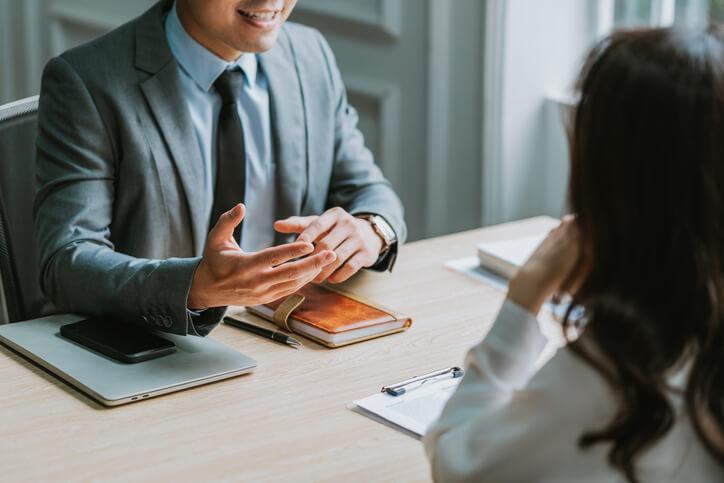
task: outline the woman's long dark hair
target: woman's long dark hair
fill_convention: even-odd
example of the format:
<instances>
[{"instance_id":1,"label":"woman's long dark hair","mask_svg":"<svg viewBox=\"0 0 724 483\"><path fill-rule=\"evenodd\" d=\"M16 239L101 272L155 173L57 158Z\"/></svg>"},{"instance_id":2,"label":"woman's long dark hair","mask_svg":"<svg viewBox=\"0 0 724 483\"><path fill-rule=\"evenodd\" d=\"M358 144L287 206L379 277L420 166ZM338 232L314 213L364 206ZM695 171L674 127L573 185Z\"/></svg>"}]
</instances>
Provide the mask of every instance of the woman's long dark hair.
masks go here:
<instances>
[{"instance_id":1,"label":"woman's long dark hair","mask_svg":"<svg viewBox=\"0 0 724 483\"><path fill-rule=\"evenodd\" d=\"M724 43L716 32L657 29L616 32L592 51L579 80L580 100L571 125L571 152L570 203L582 241L577 273L584 274L574 295L573 305L583 307L587 313L585 335L570 347L606 377L619 398L616 416L604 428L592 428L578 441L582 447L610 442L609 461L631 481L636 481L636 459L670 430L678 417L666 396L673 394L666 380L680 369L689 370L684 396L686 414L707 450L724 466ZM565 332L573 323L567 315L563 323Z\"/></svg>"}]
</instances>

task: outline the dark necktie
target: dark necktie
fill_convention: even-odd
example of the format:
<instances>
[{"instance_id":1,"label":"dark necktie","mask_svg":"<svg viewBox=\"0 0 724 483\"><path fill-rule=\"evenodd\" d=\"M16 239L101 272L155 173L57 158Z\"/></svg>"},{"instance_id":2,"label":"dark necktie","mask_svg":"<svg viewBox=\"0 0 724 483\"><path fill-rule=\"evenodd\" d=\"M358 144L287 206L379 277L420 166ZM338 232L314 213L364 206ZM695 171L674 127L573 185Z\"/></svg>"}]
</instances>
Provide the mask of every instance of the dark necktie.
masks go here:
<instances>
[{"instance_id":1,"label":"dark necktie","mask_svg":"<svg viewBox=\"0 0 724 483\"><path fill-rule=\"evenodd\" d=\"M242 93L244 76L241 70L235 69L223 72L215 81L214 85L222 100L222 105L219 116L217 131L217 168L212 213L210 221L211 228L215 225L221 214L229 210L238 203L243 202L245 194L246 163L243 130L236 104ZM242 224L234 230L234 238L240 242Z\"/></svg>"}]
</instances>

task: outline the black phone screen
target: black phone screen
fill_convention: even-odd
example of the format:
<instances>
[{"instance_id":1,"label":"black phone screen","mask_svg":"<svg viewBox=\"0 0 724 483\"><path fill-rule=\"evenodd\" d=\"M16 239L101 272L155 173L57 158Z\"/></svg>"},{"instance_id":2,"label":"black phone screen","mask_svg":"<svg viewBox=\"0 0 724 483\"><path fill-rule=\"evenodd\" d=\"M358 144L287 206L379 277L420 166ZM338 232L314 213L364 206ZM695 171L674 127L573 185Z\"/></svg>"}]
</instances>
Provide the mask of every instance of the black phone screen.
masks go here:
<instances>
[{"instance_id":1,"label":"black phone screen","mask_svg":"<svg viewBox=\"0 0 724 483\"><path fill-rule=\"evenodd\" d=\"M96 319L88 319L82 321L62 326L60 330L61 335L88 348L125 363L141 362L175 352L175 346L172 342L145 329L127 324L119 321L108 321Z\"/></svg>"}]
</instances>

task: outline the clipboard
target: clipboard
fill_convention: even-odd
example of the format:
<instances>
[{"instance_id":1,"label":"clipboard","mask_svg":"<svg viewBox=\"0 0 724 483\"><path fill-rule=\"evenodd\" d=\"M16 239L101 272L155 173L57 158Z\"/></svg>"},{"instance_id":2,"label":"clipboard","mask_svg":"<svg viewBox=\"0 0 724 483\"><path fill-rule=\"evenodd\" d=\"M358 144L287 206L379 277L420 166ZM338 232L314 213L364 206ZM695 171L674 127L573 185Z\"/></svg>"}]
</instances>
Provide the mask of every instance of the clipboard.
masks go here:
<instances>
[{"instance_id":1,"label":"clipboard","mask_svg":"<svg viewBox=\"0 0 724 483\"><path fill-rule=\"evenodd\" d=\"M417 439L421 439L425 434L430 426L437 420L445 405L452 395L461 381L465 371L459 367L455 366L421 375L393 384L382 387L379 393L353 402L348 406L351 410L393 428Z\"/></svg>"}]
</instances>

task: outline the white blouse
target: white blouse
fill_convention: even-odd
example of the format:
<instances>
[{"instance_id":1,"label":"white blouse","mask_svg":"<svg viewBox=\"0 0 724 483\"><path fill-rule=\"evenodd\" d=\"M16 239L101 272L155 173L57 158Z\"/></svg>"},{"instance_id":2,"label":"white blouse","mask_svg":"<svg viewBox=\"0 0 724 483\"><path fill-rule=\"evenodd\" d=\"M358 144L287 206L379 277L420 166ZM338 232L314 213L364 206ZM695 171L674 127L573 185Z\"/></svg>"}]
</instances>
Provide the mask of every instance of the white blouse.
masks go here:
<instances>
[{"instance_id":1,"label":"white blouse","mask_svg":"<svg viewBox=\"0 0 724 483\"><path fill-rule=\"evenodd\" d=\"M576 442L584 432L604 427L614 415L618 405L613 393L603 378L590 366L566 348L561 349L538 371L536 362L547 342L534 316L509 300L503 306L488 336L468 353L466 360L466 374L438 420L427 433L424 441L435 481L516 482L626 482L624 475L608 464L607 457L610 444L599 444L582 451ZM640 457L636 465L638 479L644 482L678 482L697 483L724 481L724 471L702 445L684 411L682 397L673 393L668 396L677 414L676 423L666 435ZM687 378L683 371L670 380L672 386L682 388Z\"/></svg>"}]
</instances>

